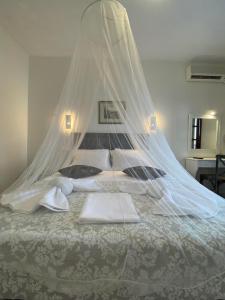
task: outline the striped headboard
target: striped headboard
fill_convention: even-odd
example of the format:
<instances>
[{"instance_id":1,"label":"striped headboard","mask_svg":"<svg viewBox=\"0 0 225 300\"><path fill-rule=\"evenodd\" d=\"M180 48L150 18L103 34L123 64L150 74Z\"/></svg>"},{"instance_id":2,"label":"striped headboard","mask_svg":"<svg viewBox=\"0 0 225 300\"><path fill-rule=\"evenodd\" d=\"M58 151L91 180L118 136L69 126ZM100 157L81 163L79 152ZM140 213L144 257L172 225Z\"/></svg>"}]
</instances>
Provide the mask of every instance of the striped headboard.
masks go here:
<instances>
[{"instance_id":1,"label":"striped headboard","mask_svg":"<svg viewBox=\"0 0 225 300\"><path fill-rule=\"evenodd\" d=\"M125 149L133 149L133 146L130 139L128 135L124 133L93 133L87 132L89 133L86 133L82 142L79 148L82 149L107 149L112 150L116 148Z\"/></svg>"}]
</instances>

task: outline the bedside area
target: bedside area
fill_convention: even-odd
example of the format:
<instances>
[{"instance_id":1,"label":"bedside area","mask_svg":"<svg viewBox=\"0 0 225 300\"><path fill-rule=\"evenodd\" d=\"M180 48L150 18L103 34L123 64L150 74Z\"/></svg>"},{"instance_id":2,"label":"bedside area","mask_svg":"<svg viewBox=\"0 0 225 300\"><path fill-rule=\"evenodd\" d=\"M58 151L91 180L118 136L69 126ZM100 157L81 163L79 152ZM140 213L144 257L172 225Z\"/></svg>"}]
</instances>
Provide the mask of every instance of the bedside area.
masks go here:
<instances>
[{"instance_id":1,"label":"bedside area","mask_svg":"<svg viewBox=\"0 0 225 300\"><path fill-rule=\"evenodd\" d=\"M219 183L216 179L216 158L196 158L190 157L185 159L185 166L186 170L202 184L206 187L213 191L218 193L220 189L220 195L224 197L225 197L225 182L221 181L219 185L220 187L218 191L218 186L216 186L216 182ZM219 169L223 174L225 173L225 169L224 165Z\"/></svg>"},{"instance_id":2,"label":"bedside area","mask_svg":"<svg viewBox=\"0 0 225 300\"><path fill-rule=\"evenodd\" d=\"M202 184L211 190L215 191L215 184L216 164L216 158L193 158L189 157L191 158L186 158L185 163L186 170Z\"/></svg>"},{"instance_id":3,"label":"bedside area","mask_svg":"<svg viewBox=\"0 0 225 300\"><path fill-rule=\"evenodd\" d=\"M200 181L199 172L200 174L199 169L202 169L202 171L207 171L210 173L214 173L215 175L216 163L216 158L196 158L190 157L185 159L185 167L188 172L199 181Z\"/></svg>"},{"instance_id":4,"label":"bedside area","mask_svg":"<svg viewBox=\"0 0 225 300\"><path fill-rule=\"evenodd\" d=\"M188 138L188 155L190 156L185 159L185 167L188 172L202 184L211 190L216 191L216 154L220 152L220 128L221 122L218 116L216 116L214 112L210 112L205 115L191 114L189 115Z\"/></svg>"}]
</instances>

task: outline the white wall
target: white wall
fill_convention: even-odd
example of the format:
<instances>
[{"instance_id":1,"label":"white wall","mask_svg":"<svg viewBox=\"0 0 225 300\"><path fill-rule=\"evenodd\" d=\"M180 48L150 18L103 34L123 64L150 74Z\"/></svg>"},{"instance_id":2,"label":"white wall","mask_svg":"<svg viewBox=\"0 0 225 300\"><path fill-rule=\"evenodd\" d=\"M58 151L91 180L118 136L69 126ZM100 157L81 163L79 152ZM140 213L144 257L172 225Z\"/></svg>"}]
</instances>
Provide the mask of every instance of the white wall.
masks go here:
<instances>
[{"instance_id":1,"label":"white wall","mask_svg":"<svg viewBox=\"0 0 225 300\"><path fill-rule=\"evenodd\" d=\"M221 136L223 136L225 132L225 124L224 120L225 108L225 85L223 84L195 82L185 82L185 64L178 62L166 62L162 61L154 62L145 61L143 64L147 82L157 109L161 115L163 128L164 132L169 143L177 158L183 162L183 159L188 156L188 114L194 114L201 115L205 114L209 111L214 111L222 118L222 132ZM223 148L224 150L224 144L222 144Z\"/></svg>"},{"instance_id":2,"label":"white wall","mask_svg":"<svg viewBox=\"0 0 225 300\"><path fill-rule=\"evenodd\" d=\"M181 63L158 61L144 61L143 64L147 82L150 88L152 97L160 114L160 122L167 138L178 159L182 161L187 155L188 117L188 113L204 114L209 110L214 110L220 114L224 113L225 93L225 85L212 83L189 83L185 81L185 64ZM30 62L29 102L29 123L28 146L28 152L29 160L32 160L35 153L42 140L50 122L52 113L63 85L69 63L69 58L51 58L31 57ZM106 130L102 125L97 125L97 104L96 102L95 120L91 128L99 132Z\"/></svg>"},{"instance_id":3,"label":"white wall","mask_svg":"<svg viewBox=\"0 0 225 300\"><path fill-rule=\"evenodd\" d=\"M24 50L0 27L0 192L10 185L26 166L27 162L27 118L28 96L28 67L29 61L28 56Z\"/></svg>"},{"instance_id":4,"label":"white wall","mask_svg":"<svg viewBox=\"0 0 225 300\"><path fill-rule=\"evenodd\" d=\"M31 162L41 142L45 136L47 129L50 124L52 115L63 87L63 85L67 72L70 60L68 58L60 57L62 58L46 57L32 57L31 55L29 66L29 89L28 118L28 161Z\"/></svg>"}]
</instances>

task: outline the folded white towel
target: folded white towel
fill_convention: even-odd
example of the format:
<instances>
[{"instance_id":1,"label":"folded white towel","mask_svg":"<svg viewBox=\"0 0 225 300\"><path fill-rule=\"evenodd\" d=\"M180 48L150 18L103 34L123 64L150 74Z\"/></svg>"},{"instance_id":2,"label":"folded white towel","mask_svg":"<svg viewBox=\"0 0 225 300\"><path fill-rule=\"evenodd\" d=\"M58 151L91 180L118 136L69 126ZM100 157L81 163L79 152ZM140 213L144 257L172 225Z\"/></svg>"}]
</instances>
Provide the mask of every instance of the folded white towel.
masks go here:
<instances>
[{"instance_id":1,"label":"folded white towel","mask_svg":"<svg viewBox=\"0 0 225 300\"><path fill-rule=\"evenodd\" d=\"M3 194L0 200L0 204L4 206L8 207L12 210L24 213L31 213L38 209L40 206L44 206L49 209L57 212L69 210L69 204L66 195L70 194L73 189L73 185L70 179L66 178L52 176L45 179L34 184L28 189L16 190L7 194Z\"/></svg>"},{"instance_id":2,"label":"folded white towel","mask_svg":"<svg viewBox=\"0 0 225 300\"><path fill-rule=\"evenodd\" d=\"M44 194L39 204L51 210L58 212L68 211L69 209L69 204L67 199L65 195L61 190L61 189L57 187L52 187L48 192Z\"/></svg>"},{"instance_id":3,"label":"folded white towel","mask_svg":"<svg viewBox=\"0 0 225 300\"><path fill-rule=\"evenodd\" d=\"M59 212L62 211L69 211L69 205L68 201L66 197L62 192L60 188L56 187L51 187L49 186L44 188L38 187L34 187L27 190L13 192L8 194L4 194L1 199L1 205L8 207L12 210L24 213L31 213L38 209L41 205L51 210Z\"/></svg>"},{"instance_id":4,"label":"folded white towel","mask_svg":"<svg viewBox=\"0 0 225 300\"><path fill-rule=\"evenodd\" d=\"M132 223L139 222L140 218L138 215L130 195L126 193L92 193L87 196L86 201L84 205L81 213L79 217L79 223Z\"/></svg>"},{"instance_id":5,"label":"folded white towel","mask_svg":"<svg viewBox=\"0 0 225 300\"><path fill-rule=\"evenodd\" d=\"M95 181L88 178L85 180L77 180L60 176L57 174L55 174L35 183L29 188L20 190L16 190L7 194L3 194L0 200L0 204L4 206L8 207L12 210L24 213L31 213L38 209L41 205L45 207L56 212L61 212L69 210L69 204L66 196L70 195L73 191L78 192L90 192L99 191L101 188Z\"/></svg>"},{"instance_id":6,"label":"folded white towel","mask_svg":"<svg viewBox=\"0 0 225 300\"><path fill-rule=\"evenodd\" d=\"M40 199L42 198L47 191L46 187L45 189L38 187L34 187L29 189L16 191L7 194L3 194L1 200L1 205L8 207L12 210L26 213L30 213L36 210L39 206Z\"/></svg>"}]
</instances>

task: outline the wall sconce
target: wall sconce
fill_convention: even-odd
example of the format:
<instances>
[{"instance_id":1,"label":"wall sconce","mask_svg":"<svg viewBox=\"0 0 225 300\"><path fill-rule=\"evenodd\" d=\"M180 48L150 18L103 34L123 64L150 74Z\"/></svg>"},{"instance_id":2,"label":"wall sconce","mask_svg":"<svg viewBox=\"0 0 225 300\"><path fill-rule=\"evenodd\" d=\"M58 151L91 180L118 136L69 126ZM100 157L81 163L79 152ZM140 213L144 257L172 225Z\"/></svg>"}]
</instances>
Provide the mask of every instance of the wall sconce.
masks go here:
<instances>
[{"instance_id":1,"label":"wall sconce","mask_svg":"<svg viewBox=\"0 0 225 300\"><path fill-rule=\"evenodd\" d=\"M155 115L152 115L150 118L150 129L151 131L155 131L157 128L157 120Z\"/></svg>"},{"instance_id":2,"label":"wall sconce","mask_svg":"<svg viewBox=\"0 0 225 300\"><path fill-rule=\"evenodd\" d=\"M202 116L208 119L215 119L217 115L217 112L212 110L211 111L207 111L206 114L205 114Z\"/></svg>"},{"instance_id":3,"label":"wall sconce","mask_svg":"<svg viewBox=\"0 0 225 300\"><path fill-rule=\"evenodd\" d=\"M70 130L72 127L72 116L70 114L66 114L68 115L65 115L65 126L66 130Z\"/></svg>"}]
</instances>

